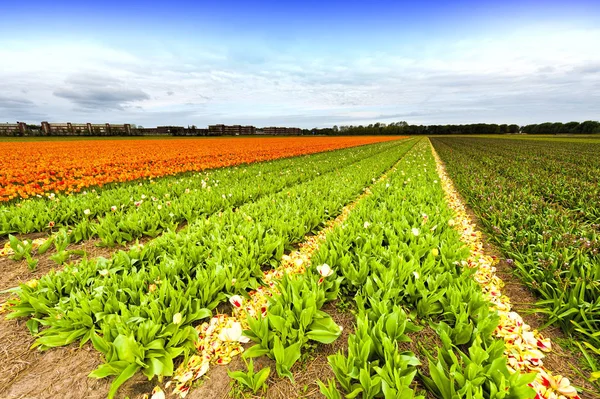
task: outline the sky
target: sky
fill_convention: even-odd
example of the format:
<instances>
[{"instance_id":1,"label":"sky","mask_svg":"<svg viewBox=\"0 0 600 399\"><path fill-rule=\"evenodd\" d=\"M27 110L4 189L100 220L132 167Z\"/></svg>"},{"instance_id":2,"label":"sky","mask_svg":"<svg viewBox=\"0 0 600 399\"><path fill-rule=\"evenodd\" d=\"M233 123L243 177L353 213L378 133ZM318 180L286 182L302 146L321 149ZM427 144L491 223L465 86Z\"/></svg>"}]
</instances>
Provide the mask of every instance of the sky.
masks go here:
<instances>
[{"instance_id":1,"label":"sky","mask_svg":"<svg viewBox=\"0 0 600 399\"><path fill-rule=\"evenodd\" d=\"M163 125L204 126L217 123L263 126L294 126L305 128L403 121L413 124L504 123L528 123L600 120L600 0L542 1L400 1L396 0L342 1L169 1L4 1L0 0L0 122L24 122L131 123L148 127Z\"/></svg>"}]
</instances>

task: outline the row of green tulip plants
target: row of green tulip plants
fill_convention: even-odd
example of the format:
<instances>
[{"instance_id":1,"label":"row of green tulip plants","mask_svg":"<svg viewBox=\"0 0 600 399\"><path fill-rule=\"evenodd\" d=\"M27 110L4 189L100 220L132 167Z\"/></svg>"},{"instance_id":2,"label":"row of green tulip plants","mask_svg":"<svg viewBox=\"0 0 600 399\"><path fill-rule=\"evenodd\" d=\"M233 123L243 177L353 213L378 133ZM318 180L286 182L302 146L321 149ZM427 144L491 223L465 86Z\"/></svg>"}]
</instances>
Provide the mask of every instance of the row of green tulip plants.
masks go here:
<instances>
[{"instance_id":1,"label":"row of green tulip plants","mask_svg":"<svg viewBox=\"0 0 600 399\"><path fill-rule=\"evenodd\" d=\"M576 143L542 142L528 142L508 140L462 138L453 138L442 142L470 155L475 156L477 160L501 175L516 181L521 185L527 186L532 193L548 203L564 208L580 221L596 226L596 231L600 230L600 160L597 155L600 150L600 145Z\"/></svg>"},{"instance_id":2,"label":"row of green tulip plants","mask_svg":"<svg viewBox=\"0 0 600 399\"><path fill-rule=\"evenodd\" d=\"M326 344L330 344L338 338L342 331L329 315L320 309L327 302L336 299L338 295L341 278L330 278L326 279L314 272L291 276L284 275L282 279L277 284L277 293L269 299L268 311L264 314L258 314L247 319L249 328L243 333L256 344L244 353L244 357L249 358L265 355L276 361L276 371L280 377L287 377L293 380L292 367L301 358L302 352L310 341Z\"/></svg>"},{"instance_id":3,"label":"row of green tulip plants","mask_svg":"<svg viewBox=\"0 0 600 399\"><path fill-rule=\"evenodd\" d=\"M173 359L181 355L186 356L193 350L197 334L193 326L206 317L229 296L241 294L259 285L263 267L276 266L284 252L310 232L318 230L329 219L336 216L344 205L360 194L363 188L387 170L414 145L414 140L396 142L381 150L378 154L316 176L312 179L240 206L198 219L179 232L169 231L145 245L117 253L110 259L97 258L66 266L62 271L52 272L40 279L37 284L21 285L16 292L18 298L11 303L10 318L29 317L28 326L37 337L35 345L43 349L91 340L95 347L103 353L107 361L91 375L97 377L116 376L110 394L114 395L119 385L140 370L149 378L167 376L173 374Z\"/></svg>"},{"instance_id":4,"label":"row of green tulip plants","mask_svg":"<svg viewBox=\"0 0 600 399\"><path fill-rule=\"evenodd\" d=\"M599 165L600 161L579 143L542 143L546 146L557 145L557 152L565 160L540 157L531 148L511 147L513 157L527 158L526 150L532 151L530 155L535 161L526 162L520 167L501 157L490 155L478 140L434 139L433 142L458 188L492 237L515 268L522 281L540 297L539 310L548 316L548 323L560 326L564 332L577 339L577 344L584 352L593 371L597 371L600 352L600 268L600 225L591 222L591 217L580 218L580 210L594 207L598 209L598 185L595 186L596 198L588 200L587 208L574 203L567 208L567 202L555 201L538 187L545 185L548 192L555 191L559 197L567 190L574 196L580 194L584 199L589 193L584 183L592 180L584 175L580 175L581 187L575 185L576 176L572 175L573 181L566 183L569 172L557 170L557 163L575 160L563 147L569 147L573 153L580 152L579 162L583 165ZM557 171L556 177L546 174L546 170Z\"/></svg>"},{"instance_id":5,"label":"row of green tulip plants","mask_svg":"<svg viewBox=\"0 0 600 399\"><path fill-rule=\"evenodd\" d=\"M171 176L137 182L117 183L101 188L91 188L79 194L49 194L42 198L36 198L0 206L0 237L8 234L53 231L62 227L67 230L70 243L95 237L100 238L100 245L111 246L128 242L144 236L154 237L166 230L171 230L185 222L189 223L204 215L231 208L307 180L315 176L375 155L381 151L396 146L393 142L358 147L317 154L175 176Z\"/></svg>"},{"instance_id":6,"label":"row of green tulip plants","mask_svg":"<svg viewBox=\"0 0 600 399\"><path fill-rule=\"evenodd\" d=\"M356 329L348 338L348 353L340 352L327 358L336 378L319 384L326 398L380 398L393 399L424 398L421 386L438 398L532 398L536 394L528 385L536 375L510 374L504 354L504 342L493 339L492 335L499 321L498 315L484 298L479 286L472 278L473 270L459 266L468 254L456 231L448 225L454 214L446 205L429 144L424 139L400 162L396 172L389 174L388 179L372 188L372 195L365 198L352 212L344 224L332 232L311 258L312 264L328 264L334 272L333 278L340 279L339 288L341 294L354 300L356 305ZM442 343L436 348L417 342L419 355L406 349L404 342L410 342L413 335L424 328L432 328Z\"/></svg>"}]
</instances>

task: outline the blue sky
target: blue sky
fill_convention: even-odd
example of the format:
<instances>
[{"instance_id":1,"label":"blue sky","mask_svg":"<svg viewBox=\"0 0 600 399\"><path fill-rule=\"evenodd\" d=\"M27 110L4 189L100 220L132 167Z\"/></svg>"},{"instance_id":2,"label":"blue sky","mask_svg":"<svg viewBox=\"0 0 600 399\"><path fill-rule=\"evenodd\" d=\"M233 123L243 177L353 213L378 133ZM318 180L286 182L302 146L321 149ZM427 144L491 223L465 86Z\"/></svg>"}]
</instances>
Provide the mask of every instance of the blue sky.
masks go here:
<instances>
[{"instance_id":1,"label":"blue sky","mask_svg":"<svg viewBox=\"0 0 600 399\"><path fill-rule=\"evenodd\" d=\"M170 124L203 126L214 123L299 126L306 127L400 121L425 124L486 122L527 124L541 121L600 120L600 1L423 1L419 2L383 1L224 2L138 1L69 2L41 1L0 2L0 58L4 64L0 71L0 122L25 121L29 122L54 121L132 123L147 126Z\"/></svg>"}]
</instances>

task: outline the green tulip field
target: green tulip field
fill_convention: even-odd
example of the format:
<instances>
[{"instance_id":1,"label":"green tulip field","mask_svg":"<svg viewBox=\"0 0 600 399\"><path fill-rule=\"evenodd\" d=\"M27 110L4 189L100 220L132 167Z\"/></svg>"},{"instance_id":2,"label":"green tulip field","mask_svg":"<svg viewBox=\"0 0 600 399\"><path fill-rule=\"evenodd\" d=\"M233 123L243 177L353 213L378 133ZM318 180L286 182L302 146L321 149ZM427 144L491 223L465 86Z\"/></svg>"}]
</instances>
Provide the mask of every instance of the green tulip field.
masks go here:
<instances>
[{"instance_id":1,"label":"green tulip field","mask_svg":"<svg viewBox=\"0 0 600 399\"><path fill-rule=\"evenodd\" d=\"M549 138L536 141L486 138L434 138L432 143L446 164L449 172L467 202L479 218L486 231L510 262L521 281L537 294L536 311L547 315L547 325L559 327L582 353L585 361L593 374L599 375L600 335L600 163L600 144L592 142L554 140Z\"/></svg>"},{"instance_id":2,"label":"green tulip field","mask_svg":"<svg viewBox=\"0 0 600 399\"><path fill-rule=\"evenodd\" d=\"M85 379L107 381L101 388L57 393L69 398L260 398L470 398L503 399L586 397L595 373L600 352L600 240L600 144L463 137L426 138L415 137L272 161L88 188L84 193L51 195L0 204L0 238L5 250L0 265L26 264L20 284L1 293L2 328L31 338L31 345L21 350L50 353L60 347L73 348L72 361L87 347L99 361ZM519 281L539 297L537 305L550 326L559 326L586 363L585 375L541 365L548 341L525 327L509 336L501 332L514 327L493 299L497 286L484 283L474 257L478 247L460 230L468 222L448 190L452 180L494 244L512 264ZM303 387L297 385L309 362L331 347L316 377ZM93 241L110 255L97 257L84 253L73 260L73 245ZM0 397L39 397L15 389L16 373L0 386ZM55 268L37 278L30 278L41 259L51 259ZM217 380L225 380L225 393L208 389ZM451 180L443 176L437 153L444 163ZM350 322L342 326L340 315L349 315ZM274 389L280 385L293 387L286 391ZM145 389L133 389L139 380ZM491 267L490 282L497 284Z\"/></svg>"}]
</instances>

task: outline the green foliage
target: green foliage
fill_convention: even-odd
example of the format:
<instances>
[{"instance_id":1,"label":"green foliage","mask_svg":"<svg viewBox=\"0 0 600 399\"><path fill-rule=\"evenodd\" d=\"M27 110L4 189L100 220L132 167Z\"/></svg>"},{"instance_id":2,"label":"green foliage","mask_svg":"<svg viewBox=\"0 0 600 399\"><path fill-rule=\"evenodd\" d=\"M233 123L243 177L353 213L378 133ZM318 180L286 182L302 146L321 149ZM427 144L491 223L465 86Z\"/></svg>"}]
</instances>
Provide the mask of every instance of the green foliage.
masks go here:
<instances>
[{"instance_id":1,"label":"green foliage","mask_svg":"<svg viewBox=\"0 0 600 399\"><path fill-rule=\"evenodd\" d=\"M349 393L347 397L355 397L359 396L371 398L376 397L383 392L386 397L396 397L391 395L407 395L412 398L414 393L410 385L416 373L416 366L421 364L412 352L399 352L398 342L410 341L404 332L406 328L413 331L419 329L407 320L406 315L401 309L397 308L387 319L376 322L371 322L366 314L358 317L355 333L350 335L348 342L348 352L345 357L341 352L329 357L328 361L334 372L336 379L344 391Z\"/></svg>"},{"instance_id":2,"label":"green foliage","mask_svg":"<svg viewBox=\"0 0 600 399\"><path fill-rule=\"evenodd\" d=\"M495 340L488 345L484 344L482 338L478 336L468 348L468 353L461 351L452 340L448 333L451 329L447 325L437 330L443 344L437 351L437 358L430 353L427 354L429 358L429 372L430 376L422 375L425 386L438 397L444 399L451 399L461 397L470 397L508 399L521 399L532 398L536 396L535 390L527 385L535 379L535 373L528 374L510 373L507 367L503 341Z\"/></svg>"},{"instance_id":3,"label":"green foliage","mask_svg":"<svg viewBox=\"0 0 600 399\"><path fill-rule=\"evenodd\" d=\"M600 225L600 164L598 156L600 145L590 143L472 138L432 139L437 150L446 163L448 171L468 203L479 217L491 238L496 241L522 281L540 296L537 312L546 314L549 324L557 325L568 335L582 341L584 346L589 349L588 363L593 367L592 356L598 358L598 352L593 350L600 347L600 243L599 229Z\"/></svg>"},{"instance_id":4,"label":"green foliage","mask_svg":"<svg viewBox=\"0 0 600 399\"><path fill-rule=\"evenodd\" d=\"M326 384L319 380L317 382L320 389L320 392L328 399L342 399L342 396L338 389L337 390L336 384L334 379L329 379L326 386Z\"/></svg>"},{"instance_id":5,"label":"green foliage","mask_svg":"<svg viewBox=\"0 0 600 399\"><path fill-rule=\"evenodd\" d=\"M349 398L413 398L422 397L414 390L413 379L418 378L439 397L528 398L533 391L527 387L527 380L508 375L502 343L493 343L492 334L498 323L498 317L484 298L480 287L472 278L473 271L458 265L468 254L457 234L448 224L454 213L445 205L444 194L439 182L430 148L424 139L399 164L396 171L389 174L388 178L372 188L373 195L360 202L341 227L334 230L312 258L313 262L326 263L339 275L344 277L340 290L355 298L357 313L356 330L348 338L348 354L338 353L327 358L335 374L335 383L319 384L325 396L337 397L338 387ZM433 327L449 347L441 352L439 361L430 354L431 375L418 374L419 359L411 352L401 350L399 346L422 328L414 320ZM459 347L468 351L461 356Z\"/></svg>"},{"instance_id":6,"label":"green foliage","mask_svg":"<svg viewBox=\"0 0 600 399\"><path fill-rule=\"evenodd\" d=\"M260 390L266 389L266 385L265 383L269 376L271 371L270 367L266 367L254 373L254 365L253 360L248 361L250 362L246 362L247 372L237 371L232 372L228 370L228 375L239 384L244 387L250 390L255 394Z\"/></svg>"},{"instance_id":7,"label":"green foliage","mask_svg":"<svg viewBox=\"0 0 600 399\"><path fill-rule=\"evenodd\" d=\"M95 347L103 353L106 362L91 375L98 377L117 376L113 383L114 390L138 369L149 378L172 375L172 359L194 350L194 325L207 317L228 295L239 294L257 286L264 266L277 265L285 250L311 232L321 228L326 220L336 216L344 205L361 193L363 189L412 147L413 142L402 141L315 156L319 162L307 163L305 158L212 172L233 176L227 183L209 180L214 189L202 191L206 201L214 201L210 216L189 214L189 225L179 232L169 231L144 246L137 246L127 251L119 251L110 259L83 259L78 265L67 265L61 270L42 277L35 288L21 285L9 318L33 317L32 332L39 331L35 345L44 349L92 339ZM314 275L298 282L285 281L279 306L275 302L269 313L274 316L265 327L255 325L256 338L262 343L246 352L253 355L268 353L276 360L278 374L291 377L291 368L301 355L301 341L330 342L340 334L339 328L320 309L324 302L335 298L340 282L331 276L320 286ZM224 205L222 195L225 191L241 201L251 201L236 208ZM57 254L67 252L65 234L61 229L55 240ZM186 201L180 204L182 212L196 208ZM299 288L311 290L312 295L299 295ZM249 171L254 171L248 179L235 180ZM175 313L182 316L181 323L172 323ZM291 318L282 324L275 316ZM289 298L300 298L295 307ZM69 243L80 238L67 235ZM87 230L75 228L84 237ZM263 342L264 337L272 337L269 343ZM219 197L213 197L212 191L219 191ZM291 162L294 168L281 167ZM149 219L158 217L150 211Z\"/></svg>"},{"instance_id":8,"label":"green foliage","mask_svg":"<svg viewBox=\"0 0 600 399\"><path fill-rule=\"evenodd\" d=\"M319 310L325 302L325 288L315 280L303 275L291 277L285 275L278 285L279 294L273 296L269 302L269 310L266 316L248 317L249 329L244 334L257 344L244 353L244 357L252 357L266 354L275 360L278 374L293 379L290 369L301 356L301 349L310 340L317 342L328 344L332 342L341 334L341 330L326 312Z\"/></svg>"},{"instance_id":9,"label":"green foliage","mask_svg":"<svg viewBox=\"0 0 600 399\"><path fill-rule=\"evenodd\" d=\"M21 241L16 237L12 235L8 235L11 248L15 253L11 257L12 260L19 261L25 259L27 263L30 270L35 270L38 260L32 258L33 244L31 240L25 240Z\"/></svg>"}]
</instances>

